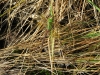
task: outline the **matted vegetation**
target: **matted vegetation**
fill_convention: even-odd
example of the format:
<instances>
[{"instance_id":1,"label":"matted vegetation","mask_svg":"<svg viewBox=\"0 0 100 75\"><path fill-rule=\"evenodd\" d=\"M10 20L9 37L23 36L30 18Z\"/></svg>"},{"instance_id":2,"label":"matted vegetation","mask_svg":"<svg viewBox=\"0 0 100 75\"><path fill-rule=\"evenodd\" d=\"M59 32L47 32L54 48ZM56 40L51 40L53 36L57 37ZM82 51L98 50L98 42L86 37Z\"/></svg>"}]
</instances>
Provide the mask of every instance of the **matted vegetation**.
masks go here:
<instances>
[{"instance_id":1,"label":"matted vegetation","mask_svg":"<svg viewBox=\"0 0 100 75\"><path fill-rule=\"evenodd\" d=\"M99 0L0 0L0 52L0 75L5 75L3 74L12 75L63 75L99 75L100 73L100 25L99 21L100 17L100 8L99 10L100 4L99 6L100 2Z\"/></svg>"}]
</instances>

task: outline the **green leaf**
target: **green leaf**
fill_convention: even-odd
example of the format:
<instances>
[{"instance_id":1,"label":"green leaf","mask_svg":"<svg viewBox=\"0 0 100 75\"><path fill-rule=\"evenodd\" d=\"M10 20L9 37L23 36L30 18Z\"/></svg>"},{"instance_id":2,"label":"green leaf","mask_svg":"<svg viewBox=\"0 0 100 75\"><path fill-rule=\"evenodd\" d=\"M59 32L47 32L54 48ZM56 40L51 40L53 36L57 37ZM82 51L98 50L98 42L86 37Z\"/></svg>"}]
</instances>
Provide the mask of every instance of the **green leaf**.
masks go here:
<instances>
[{"instance_id":1,"label":"green leaf","mask_svg":"<svg viewBox=\"0 0 100 75\"><path fill-rule=\"evenodd\" d=\"M93 31L89 33L82 37L85 38L95 38L100 36L100 32L98 31Z\"/></svg>"},{"instance_id":2,"label":"green leaf","mask_svg":"<svg viewBox=\"0 0 100 75\"><path fill-rule=\"evenodd\" d=\"M100 8L96 5L90 0L87 1L92 5L100 12Z\"/></svg>"}]
</instances>

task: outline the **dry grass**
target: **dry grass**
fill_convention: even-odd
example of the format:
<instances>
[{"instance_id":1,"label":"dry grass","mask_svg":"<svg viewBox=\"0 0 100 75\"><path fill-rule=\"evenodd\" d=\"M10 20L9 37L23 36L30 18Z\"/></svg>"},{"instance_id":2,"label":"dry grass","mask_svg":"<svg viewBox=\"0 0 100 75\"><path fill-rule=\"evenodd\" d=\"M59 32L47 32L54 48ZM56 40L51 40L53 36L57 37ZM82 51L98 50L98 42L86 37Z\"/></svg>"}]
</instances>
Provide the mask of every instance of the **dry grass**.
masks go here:
<instances>
[{"instance_id":1,"label":"dry grass","mask_svg":"<svg viewBox=\"0 0 100 75\"><path fill-rule=\"evenodd\" d=\"M46 70L50 72L55 75L60 75L59 72L62 72L61 75L65 74L72 75L80 75L82 74L93 75L97 73L100 74L100 42L100 36L95 37L91 38L85 38L84 36L89 33L93 31L99 31L100 27L99 25L100 25L99 21L100 13L95 8L95 7L90 5L87 0L55 0L53 3L53 8L52 8L54 15L54 19L53 26L52 30L53 30L52 34L51 43L50 42L50 37L49 39L50 34L48 33L46 28L48 19L50 14L50 1L52 0L4 0L0 0L0 5L3 5L0 10L0 40L4 40L5 42L4 46L0 51L0 68L4 70L5 70L5 72L11 75L31 75L30 72L37 74L42 70ZM100 1L98 0L94 0L94 2L99 8ZM50 58L51 54L53 54L52 57L52 61ZM4 43L0 41L2 45Z\"/></svg>"}]
</instances>

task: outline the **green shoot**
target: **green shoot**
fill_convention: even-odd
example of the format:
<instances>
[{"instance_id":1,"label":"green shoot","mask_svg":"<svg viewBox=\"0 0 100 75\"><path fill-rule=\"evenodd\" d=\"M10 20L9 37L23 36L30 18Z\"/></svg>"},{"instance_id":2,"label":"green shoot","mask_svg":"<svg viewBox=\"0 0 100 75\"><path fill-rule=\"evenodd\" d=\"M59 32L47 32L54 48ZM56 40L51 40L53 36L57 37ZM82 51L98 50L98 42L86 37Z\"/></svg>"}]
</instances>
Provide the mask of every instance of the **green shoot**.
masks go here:
<instances>
[{"instance_id":1,"label":"green shoot","mask_svg":"<svg viewBox=\"0 0 100 75\"><path fill-rule=\"evenodd\" d=\"M47 21L47 31L49 32L48 43L48 47L50 60L51 68L52 75L53 75L53 65L54 51L54 43L55 39L54 36L53 23L53 16L54 18L53 13L53 8L52 10L53 6L53 0L51 0L50 9L50 13L49 11L50 16Z\"/></svg>"},{"instance_id":2,"label":"green shoot","mask_svg":"<svg viewBox=\"0 0 100 75\"><path fill-rule=\"evenodd\" d=\"M87 1L92 5L100 12L100 8L96 5L90 0Z\"/></svg>"},{"instance_id":3,"label":"green shoot","mask_svg":"<svg viewBox=\"0 0 100 75\"><path fill-rule=\"evenodd\" d=\"M84 36L82 37L85 38L95 38L100 36L100 32L98 31L92 31L90 32Z\"/></svg>"}]
</instances>

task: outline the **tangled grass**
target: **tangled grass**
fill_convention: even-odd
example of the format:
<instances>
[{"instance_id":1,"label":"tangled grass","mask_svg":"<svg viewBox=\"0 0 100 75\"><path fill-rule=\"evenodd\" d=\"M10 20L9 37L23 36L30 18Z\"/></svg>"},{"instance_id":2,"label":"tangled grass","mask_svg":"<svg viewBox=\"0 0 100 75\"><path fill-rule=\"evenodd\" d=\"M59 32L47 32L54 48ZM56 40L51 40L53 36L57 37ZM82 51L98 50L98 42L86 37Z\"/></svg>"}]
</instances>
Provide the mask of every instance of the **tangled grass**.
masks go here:
<instances>
[{"instance_id":1,"label":"tangled grass","mask_svg":"<svg viewBox=\"0 0 100 75\"><path fill-rule=\"evenodd\" d=\"M99 35L100 33L99 28L100 30L100 25L99 21L100 17L100 13L98 10L100 6L100 1L98 0L94 0L93 2L90 0L0 0L1 9L0 10L0 40L1 44L0 55L0 75L4 75L6 73L12 75L38 75L40 74L47 75L89 75L100 74L100 37ZM51 31L53 32L47 31L47 25L48 19L50 16L50 3L52 3L53 19L54 17ZM95 3L96 7L93 5Z\"/></svg>"}]
</instances>

